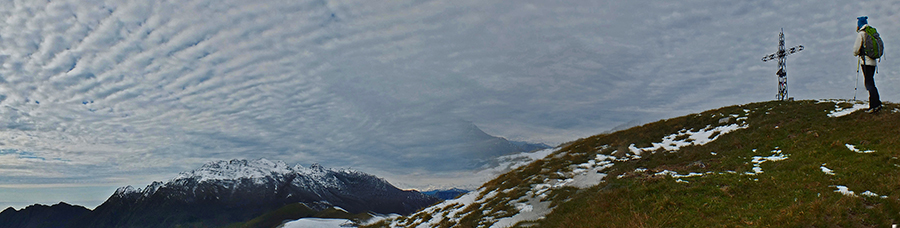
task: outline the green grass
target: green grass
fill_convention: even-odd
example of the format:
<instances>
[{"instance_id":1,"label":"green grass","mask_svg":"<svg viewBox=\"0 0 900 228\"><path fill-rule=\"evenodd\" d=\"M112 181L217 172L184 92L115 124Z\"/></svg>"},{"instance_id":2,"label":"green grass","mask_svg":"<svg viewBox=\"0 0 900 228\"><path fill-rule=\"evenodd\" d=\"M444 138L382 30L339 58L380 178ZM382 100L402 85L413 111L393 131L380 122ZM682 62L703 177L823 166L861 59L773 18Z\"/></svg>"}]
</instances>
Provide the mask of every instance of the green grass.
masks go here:
<instances>
[{"instance_id":1,"label":"green grass","mask_svg":"<svg viewBox=\"0 0 900 228\"><path fill-rule=\"evenodd\" d=\"M605 172L609 174L603 183L588 189L562 188L551 190L549 199L553 201L554 210L542 220L518 224L540 227L887 227L900 222L900 113L892 113L899 105L886 103L883 112L874 115L858 112L834 119L825 115L837 105L831 102L796 101L792 102L763 102L723 108L652 123L613 133L593 136L571 142L549 157L505 174L482 185L486 190L508 190L505 194L472 206L458 223L444 223L448 227L478 227L488 221L489 211L515 212L510 203L544 180L559 178L558 172L569 171L570 165L583 163L599 154L621 156L628 152L628 146L648 147L665 137L686 129L693 131L745 121L748 128L720 135L718 139L705 145L683 147L674 152L662 151L641 154L643 159L619 162ZM767 161L759 165L763 173L756 175L745 175L753 169L751 161L754 156L769 157L777 147L788 159L781 161ZM681 178L684 183L670 177L651 175L662 170L676 171L680 174L713 172L702 176ZM846 196L835 192L837 185L849 187L857 196ZM851 144L863 150L876 150L875 154L852 153L844 144ZM863 191L870 191L888 198L861 196ZM819 169L824 164L837 175L827 175ZM407 219L414 220L424 215L415 215ZM634 172L638 168L645 168L647 172ZM851 104L839 104L847 108Z\"/></svg>"}]
</instances>

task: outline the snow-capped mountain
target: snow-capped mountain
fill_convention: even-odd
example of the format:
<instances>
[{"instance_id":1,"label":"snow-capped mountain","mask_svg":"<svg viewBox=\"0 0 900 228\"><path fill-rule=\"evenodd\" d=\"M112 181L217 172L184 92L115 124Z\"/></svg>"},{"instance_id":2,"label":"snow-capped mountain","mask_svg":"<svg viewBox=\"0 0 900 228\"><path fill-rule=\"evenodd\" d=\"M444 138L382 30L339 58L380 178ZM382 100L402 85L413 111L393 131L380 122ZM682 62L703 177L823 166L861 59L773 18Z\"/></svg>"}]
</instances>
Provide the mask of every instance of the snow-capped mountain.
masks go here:
<instances>
[{"instance_id":1,"label":"snow-capped mountain","mask_svg":"<svg viewBox=\"0 0 900 228\"><path fill-rule=\"evenodd\" d=\"M270 161L265 159L253 160L255 161L242 160L220 161L209 162L200 168L192 171L180 173L174 180L187 179L198 179L199 181L212 180L232 180L244 178L258 178L270 176L284 175L298 171L306 171L309 170L299 165L291 167L281 161ZM316 163L312 166L318 166Z\"/></svg>"},{"instance_id":2,"label":"snow-capped mountain","mask_svg":"<svg viewBox=\"0 0 900 228\"><path fill-rule=\"evenodd\" d=\"M355 214L369 212L384 214L408 214L441 200L415 191L400 190L381 178L357 171L346 169L329 169L317 164L306 167L299 165L289 166L282 161L256 160L237 160L209 162L198 169L181 173L168 182L154 182L144 188L121 187L105 202L96 208L91 215L76 224L86 227L169 227L180 224L202 224L206 226L217 226L239 221L245 221L261 214L292 203L302 203L315 210L338 207ZM147 221L158 221L148 225Z\"/></svg>"}]
</instances>

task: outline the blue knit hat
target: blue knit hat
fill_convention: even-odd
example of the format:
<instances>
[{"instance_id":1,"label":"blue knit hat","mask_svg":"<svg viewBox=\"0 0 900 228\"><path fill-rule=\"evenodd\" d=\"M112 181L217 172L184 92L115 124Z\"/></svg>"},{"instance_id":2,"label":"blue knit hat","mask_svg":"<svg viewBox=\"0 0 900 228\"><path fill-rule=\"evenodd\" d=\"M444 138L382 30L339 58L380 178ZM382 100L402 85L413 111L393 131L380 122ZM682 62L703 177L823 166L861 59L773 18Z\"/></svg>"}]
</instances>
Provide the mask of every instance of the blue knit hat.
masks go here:
<instances>
[{"instance_id":1,"label":"blue knit hat","mask_svg":"<svg viewBox=\"0 0 900 228\"><path fill-rule=\"evenodd\" d=\"M858 20L858 28L862 28L865 25L869 23L867 23L867 19L868 17L866 16L862 16L857 18Z\"/></svg>"}]
</instances>

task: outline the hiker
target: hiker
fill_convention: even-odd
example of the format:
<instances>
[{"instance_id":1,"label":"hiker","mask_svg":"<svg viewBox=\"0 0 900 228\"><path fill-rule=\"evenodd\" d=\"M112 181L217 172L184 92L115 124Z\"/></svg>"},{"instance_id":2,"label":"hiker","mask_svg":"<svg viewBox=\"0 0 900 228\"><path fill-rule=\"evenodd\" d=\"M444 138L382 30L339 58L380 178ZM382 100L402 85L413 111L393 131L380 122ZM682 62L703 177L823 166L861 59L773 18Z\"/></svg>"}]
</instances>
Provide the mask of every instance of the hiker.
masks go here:
<instances>
[{"instance_id":1,"label":"hiker","mask_svg":"<svg viewBox=\"0 0 900 228\"><path fill-rule=\"evenodd\" d=\"M875 113L881 110L882 105L874 80L874 75L876 71L877 64L876 60L882 53L875 54L875 58L871 57L871 53L866 53L865 48L870 48L865 46L867 41L871 39L867 33L866 29L872 27L867 24L867 16L858 17L858 25L857 29L858 35L854 44L854 55L858 56L864 76L864 84L869 93L869 109L866 110L867 113ZM874 43L870 41L869 44Z\"/></svg>"}]
</instances>

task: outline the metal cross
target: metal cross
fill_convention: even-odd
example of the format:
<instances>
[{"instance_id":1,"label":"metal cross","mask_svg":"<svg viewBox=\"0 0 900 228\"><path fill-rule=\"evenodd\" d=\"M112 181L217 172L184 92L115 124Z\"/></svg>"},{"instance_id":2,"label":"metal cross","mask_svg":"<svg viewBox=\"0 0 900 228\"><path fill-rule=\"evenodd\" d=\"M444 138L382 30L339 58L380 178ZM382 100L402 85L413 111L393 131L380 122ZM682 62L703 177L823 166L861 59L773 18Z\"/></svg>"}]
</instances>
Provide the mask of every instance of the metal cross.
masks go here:
<instances>
[{"instance_id":1,"label":"metal cross","mask_svg":"<svg viewBox=\"0 0 900 228\"><path fill-rule=\"evenodd\" d=\"M779 70L775 73L778 77L779 81L778 88L778 93L776 96L776 100L783 100L787 97L788 93L787 88L787 74L785 68L785 60L788 55L798 52L805 48L801 45L785 50L784 43L784 39L783 28L779 36L779 46L778 51L772 54L766 56L762 58L764 62L778 58L778 62Z\"/></svg>"}]
</instances>

